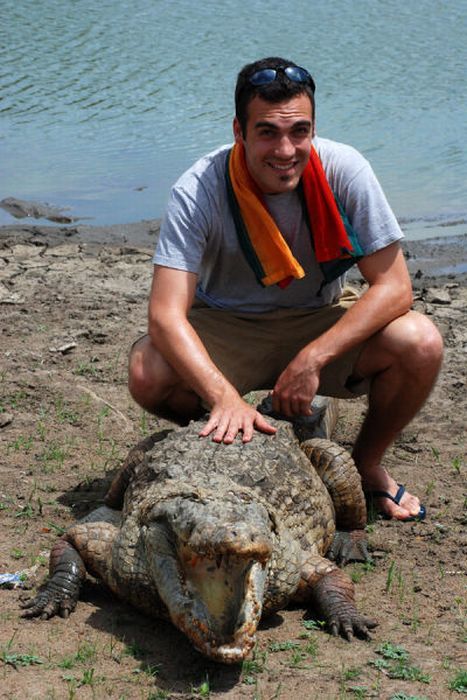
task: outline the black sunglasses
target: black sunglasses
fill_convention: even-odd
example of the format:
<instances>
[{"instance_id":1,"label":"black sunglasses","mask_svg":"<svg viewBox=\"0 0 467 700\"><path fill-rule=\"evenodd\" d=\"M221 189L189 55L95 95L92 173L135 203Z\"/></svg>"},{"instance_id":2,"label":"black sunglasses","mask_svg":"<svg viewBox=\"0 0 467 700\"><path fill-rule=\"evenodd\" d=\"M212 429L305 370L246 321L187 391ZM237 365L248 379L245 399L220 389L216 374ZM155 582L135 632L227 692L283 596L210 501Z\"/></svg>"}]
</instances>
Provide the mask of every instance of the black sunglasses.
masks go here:
<instances>
[{"instance_id":1,"label":"black sunglasses","mask_svg":"<svg viewBox=\"0 0 467 700\"><path fill-rule=\"evenodd\" d=\"M290 80L294 82L308 84L314 94L315 90L315 84L312 77L306 69L298 66L280 66L276 69L272 68L265 68L257 71L250 76L248 80L253 86L260 86L268 84L275 81L279 72L282 72Z\"/></svg>"}]
</instances>

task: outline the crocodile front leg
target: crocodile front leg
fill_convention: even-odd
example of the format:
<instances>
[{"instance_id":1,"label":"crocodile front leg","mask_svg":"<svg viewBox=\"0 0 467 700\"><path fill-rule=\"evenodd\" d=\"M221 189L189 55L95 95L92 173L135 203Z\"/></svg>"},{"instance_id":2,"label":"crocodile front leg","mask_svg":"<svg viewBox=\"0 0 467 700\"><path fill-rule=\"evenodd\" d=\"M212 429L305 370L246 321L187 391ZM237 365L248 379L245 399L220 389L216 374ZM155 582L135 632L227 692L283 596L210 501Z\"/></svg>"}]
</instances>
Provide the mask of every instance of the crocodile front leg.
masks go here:
<instances>
[{"instance_id":1,"label":"crocodile front leg","mask_svg":"<svg viewBox=\"0 0 467 700\"><path fill-rule=\"evenodd\" d=\"M49 567L50 577L44 587L34 598L21 601L20 605L24 611L21 616L29 618L34 617L40 617L45 620L58 614L62 617L67 618L77 605L81 586L86 576L86 570L83 562L78 552L65 537L56 542L51 551Z\"/></svg>"},{"instance_id":2,"label":"crocodile front leg","mask_svg":"<svg viewBox=\"0 0 467 700\"><path fill-rule=\"evenodd\" d=\"M317 556L308 559L302 570L301 584L297 593L297 599L308 604L325 619L332 635L336 636L340 635L350 641L354 635L366 639L370 638L370 629L377 627L377 622L360 614L357 610L355 605L353 584L346 574L335 566L332 562Z\"/></svg>"},{"instance_id":3,"label":"crocodile front leg","mask_svg":"<svg viewBox=\"0 0 467 700\"><path fill-rule=\"evenodd\" d=\"M43 588L34 598L22 601L21 606L24 610L23 617L39 617L46 619L58 614L65 618L74 610L78 601L81 586L85 579L87 571L101 579L115 591L111 552L114 541L119 529L120 513L103 506L91 513L74 526L60 539L53 546L50 554L49 567L50 577Z\"/></svg>"},{"instance_id":4,"label":"crocodile front leg","mask_svg":"<svg viewBox=\"0 0 467 700\"><path fill-rule=\"evenodd\" d=\"M319 610L327 622L332 635L336 636L341 635L349 641L355 636L370 639L370 630L377 626L377 622L360 614L355 607L353 583L341 570L337 569L320 579L313 587L311 593L314 607Z\"/></svg>"}]
</instances>

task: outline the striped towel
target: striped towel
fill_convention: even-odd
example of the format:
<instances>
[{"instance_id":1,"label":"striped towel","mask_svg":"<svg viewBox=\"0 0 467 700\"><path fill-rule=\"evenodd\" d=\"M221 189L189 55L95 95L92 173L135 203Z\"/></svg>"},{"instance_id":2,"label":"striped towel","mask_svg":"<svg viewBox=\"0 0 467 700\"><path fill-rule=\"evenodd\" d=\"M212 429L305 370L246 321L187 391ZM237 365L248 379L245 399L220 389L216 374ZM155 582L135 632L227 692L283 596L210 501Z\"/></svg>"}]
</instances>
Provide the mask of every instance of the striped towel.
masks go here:
<instances>
[{"instance_id":1,"label":"striped towel","mask_svg":"<svg viewBox=\"0 0 467 700\"><path fill-rule=\"evenodd\" d=\"M246 163L244 145L239 143L233 146L227 159L226 172L226 182L230 208L235 224L241 247L260 284L266 286L277 284L284 289L293 279L301 279L306 273L295 258L264 203L262 194L249 172ZM358 240L340 203L334 195L329 185L317 152L312 145L309 160L304 170L299 186L312 238L312 243L317 261L320 265L325 283L337 278L363 256Z\"/></svg>"}]
</instances>

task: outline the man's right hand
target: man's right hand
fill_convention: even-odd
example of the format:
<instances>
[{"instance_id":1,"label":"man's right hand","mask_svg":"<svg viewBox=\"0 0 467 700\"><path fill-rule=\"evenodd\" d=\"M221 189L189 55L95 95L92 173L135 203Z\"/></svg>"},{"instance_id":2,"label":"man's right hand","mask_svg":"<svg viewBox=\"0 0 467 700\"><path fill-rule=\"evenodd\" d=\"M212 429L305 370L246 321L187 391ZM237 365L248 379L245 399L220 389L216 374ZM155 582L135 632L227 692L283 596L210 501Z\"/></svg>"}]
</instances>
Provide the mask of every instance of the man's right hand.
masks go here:
<instances>
[{"instance_id":1,"label":"man's right hand","mask_svg":"<svg viewBox=\"0 0 467 700\"><path fill-rule=\"evenodd\" d=\"M242 432L243 436L242 441L246 443L252 440L255 429L266 434L274 434L277 430L267 422L265 417L252 406L247 403L237 394L229 396L229 400L224 400L214 405L211 410L210 417L203 430L199 432L200 437L206 437L212 434L212 440L219 443L230 444L234 441L238 433Z\"/></svg>"}]
</instances>

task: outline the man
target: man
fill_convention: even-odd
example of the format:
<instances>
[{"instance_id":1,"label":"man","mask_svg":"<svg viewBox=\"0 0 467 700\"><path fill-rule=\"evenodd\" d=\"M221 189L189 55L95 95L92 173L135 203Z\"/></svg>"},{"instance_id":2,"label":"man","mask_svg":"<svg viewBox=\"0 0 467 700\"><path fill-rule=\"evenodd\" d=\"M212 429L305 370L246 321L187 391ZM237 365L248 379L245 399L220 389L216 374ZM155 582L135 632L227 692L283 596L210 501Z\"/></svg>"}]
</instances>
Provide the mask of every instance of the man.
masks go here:
<instances>
[{"instance_id":1,"label":"man","mask_svg":"<svg viewBox=\"0 0 467 700\"><path fill-rule=\"evenodd\" d=\"M267 58L244 67L238 77L235 97L234 148L224 147L200 160L182 176L173 188L154 260L156 267L149 301L149 334L135 343L130 357L129 388L137 403L159 416L169 412L185 420L200 415L201 405L211 412L201 436L229 444L242 432L244 442L251 440L255 429L272 434L274 430L265 417L242 399L242 395L257 388L271 389L273 410L290 417L311 415L310 405L316 393L347 398L368 392L369 408L352 452L366 492L374 494L378 510L387 517L406 521L425 516L420 501L399 486L381 465L385 451L422 406L436 379L442 359L442 338L427 317L411 311L412 297L410 280L399 242L403 235L367 161L352 148L315 136L314 82L306 70L282 58ZM343 273L355 260L369 287L360 298L343 288Z\"/></svg>"}]
</instances>

